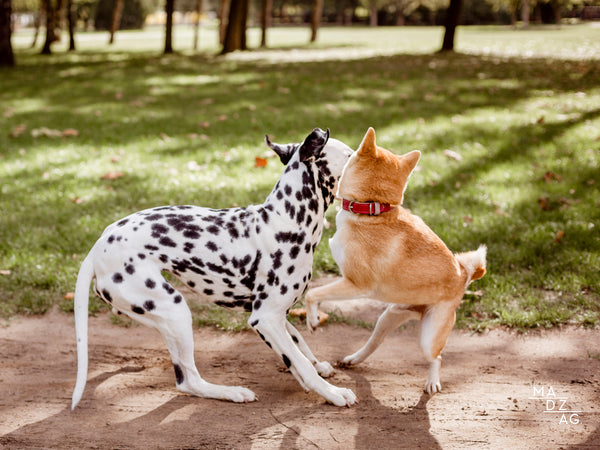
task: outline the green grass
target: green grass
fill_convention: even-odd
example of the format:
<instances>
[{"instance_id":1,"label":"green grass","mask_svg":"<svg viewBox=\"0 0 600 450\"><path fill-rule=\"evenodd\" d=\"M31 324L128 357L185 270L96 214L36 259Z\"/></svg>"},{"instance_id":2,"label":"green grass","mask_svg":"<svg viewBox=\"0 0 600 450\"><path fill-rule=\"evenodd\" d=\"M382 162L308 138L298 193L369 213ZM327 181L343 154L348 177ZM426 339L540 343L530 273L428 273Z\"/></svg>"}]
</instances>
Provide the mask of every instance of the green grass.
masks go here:
<instances>
[{"instance_id":1,"label":"green grass","mask_svg":"<svg viewBox=\"0 0 600 450\"><path fill-rule=\"evenodd\" d=\"M470 287L478 294L466 296L458 315L459 326L478 330L501 325L522 329L566 324L599 325L600 305L600 27L581 25L518 31L494 27L459 28L456 54L435 54L443 31L439 28L323 28L317 45L307 46L308 32L303 29L273 29L268 39L274 48L218 58L214 29L203 29L201 54L191 54L191 30L177 28L174 47L182 52L168 57L160 56L162 33L158 30L118 33L116 48L107 50L105 33L80 34L78 53L68 54L55 47L56 54L45 58L26 48L32 36L19 31L14 38L18 67L0 73L0 315L40 314L56 305L68 312L73 306L63 295L73 290L79 264L107 224L136 210L164 204L196 204L220 208L262 202L283 169L277 159L270 159L265 169L254 169L254 158L268 152L262 141L266 132L279 142L300 141L314 126L329 127L333 136L356 148L368 126L375 126L379 144L400 153L415 149L423 151L418 171L411 177L405 198L406 206L425 220L454 251L464 251L488 244L488 274ZM326 242L335 230L331 227L317 250L315 275L337 271ZM234 330L243 319L214 318L200 306L195 308L196 322ZM77 137L33 137L32 131L44 127L55 130L77 129ZM100 178L113 170L125 175L112 181ZM463 156L459 162L443 155L449 149ZM250 30L250 44L257 42L257 30ZM10 136L22 124L27 128L17 137ZM333 225L335 210L331 207L327 217ZM92 312L104 307L92 302Z\"/></svg>"}]
</instances>

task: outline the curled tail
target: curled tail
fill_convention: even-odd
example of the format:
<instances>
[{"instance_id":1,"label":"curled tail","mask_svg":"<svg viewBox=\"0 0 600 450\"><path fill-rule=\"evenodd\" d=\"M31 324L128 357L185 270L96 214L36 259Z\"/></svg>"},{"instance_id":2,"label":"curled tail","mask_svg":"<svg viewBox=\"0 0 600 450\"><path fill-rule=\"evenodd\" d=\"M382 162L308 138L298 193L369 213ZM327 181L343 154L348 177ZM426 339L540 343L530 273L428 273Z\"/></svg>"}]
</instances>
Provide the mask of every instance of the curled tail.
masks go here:
<instances>
[{"instance_id":1,"label":"curled tail","mask_svg":"<svg viewBox=\"0 0 600 450\"><path fill-rule=\"evenodd\" d=\"M473 281L483 277L486 272L486 262L487 246L482 245L475 251L456 254L455 256L459 263L466 273L465 287Z\"/></svg>"},{"instance_id":2,"label":"curled tail","mask_svg":"<svg viewBox=\"0 0 600 450\"><path fill-rule=\"evenodd\" d=\"M90 284L94 276L94 269L92 259L89 254L81 265L78 275L75 292L74 303L74 311L77 345L77 377L72 399L72 410L78 404L82 396L87 381L88 361L88 314L89 294Z\"/></svg>"}]
</instances>

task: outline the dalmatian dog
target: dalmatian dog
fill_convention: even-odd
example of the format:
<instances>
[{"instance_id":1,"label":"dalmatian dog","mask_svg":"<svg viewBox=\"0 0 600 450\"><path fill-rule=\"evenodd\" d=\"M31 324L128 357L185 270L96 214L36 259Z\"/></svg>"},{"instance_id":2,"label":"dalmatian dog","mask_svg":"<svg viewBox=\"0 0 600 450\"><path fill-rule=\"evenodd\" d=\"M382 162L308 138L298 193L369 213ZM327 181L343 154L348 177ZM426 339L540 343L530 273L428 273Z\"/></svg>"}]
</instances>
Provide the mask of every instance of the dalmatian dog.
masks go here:
<instances>
[{"instance_id":1,"label":"dalmatian dog","mask_svg":"<svg viewBox=\"0 0 600 450\"><path fill-rule=\"evenodd\" d=\"M95 293L119 312L160 331L172 358L177 388L183 392L201 397L243 402L256 401L255 393L243 387L212 384L202 379L195 365L191 312L181 293L163 277L162 271L170 272L202 297L219 305L251 311L248 323L268 346L273 349L306 391L314 391L336 406L351 406L357 399L351 390L334 386L323 379L333 373L332 365L317 360L299 333L287 319L287 312L305 292L311 277L314 250L321 239L325 212L333 200L342 171L353 150L338 140L329 138L329 132L317 128L300 144L277 144L266 141L287 167L263 204L219 210L194 206L164 206L137 212L108 226L82 263L77 280L74 303L78 361L77 380L72 399L72 410L79 403L85 387L88 368L88 308L90 284L93 280Z\"/></svg>"}]
</instances>

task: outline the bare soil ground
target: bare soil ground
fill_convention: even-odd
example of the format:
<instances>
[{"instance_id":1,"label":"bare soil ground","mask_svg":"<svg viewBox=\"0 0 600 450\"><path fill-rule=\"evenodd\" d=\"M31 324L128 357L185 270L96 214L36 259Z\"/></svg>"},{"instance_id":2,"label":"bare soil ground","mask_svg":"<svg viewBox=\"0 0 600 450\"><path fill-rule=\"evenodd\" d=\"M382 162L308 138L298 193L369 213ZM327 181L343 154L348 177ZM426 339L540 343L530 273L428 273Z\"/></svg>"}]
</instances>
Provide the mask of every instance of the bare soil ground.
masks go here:
<instances>
[{"instance_id":1,"label":"bare soil ground","mask_svg":"<svg viewBox=\"0 0 600 450\"><path fill-rule=\"evenodd\" d=\"M226 333L211 329L195 330L196 358L200 372L208 381L247 386L256 392L260 401L244 405L192 397L176 392L173 368L159 333L139 325L128 328L112 325L107 314L90 319L90 370L84 398L75 412L70 410L71 393L75 382L76 354L73 317L56 311L42 317L16 317L0 328L0 446L7 448L192 448L286 449L489 448L594 448L600 447L600 330L566 329L520 335L499 329L479 336L455 330L446 348L442 370L443 392L430 397L422 392L428 369L417 345L418 330L411 326L395 331L364 364L351 369L338 369L331 382L353 389L361 403L350 408L335 408L313 393L306 394L273 353L252 332ZM316 355L333 362L356 350L368 338L369 330L343 325L327 325L313 334L302 331Z\"/></svg>"}]
</instances>

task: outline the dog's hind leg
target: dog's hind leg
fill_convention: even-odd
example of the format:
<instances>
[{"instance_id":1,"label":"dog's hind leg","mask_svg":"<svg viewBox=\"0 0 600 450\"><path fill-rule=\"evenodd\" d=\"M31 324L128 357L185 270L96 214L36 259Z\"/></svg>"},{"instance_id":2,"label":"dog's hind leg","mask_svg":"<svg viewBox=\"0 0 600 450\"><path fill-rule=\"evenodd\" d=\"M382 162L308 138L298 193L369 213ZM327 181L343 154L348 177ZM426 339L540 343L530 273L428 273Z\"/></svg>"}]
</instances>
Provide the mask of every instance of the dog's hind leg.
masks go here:
<instances>
[{"instance_id":1,"label":"dog's hind leg","mask_svg":"<svg viewBox=\"0 0 600 450\"><path fill-rule=\"evenodd\" d=\"M345 357L342 361L343 364L354 365L362 362L377 349L389 332L395 329L403 323L412 319L420 319L421 313L416 311L407 309L406 305L398 305L394 304L388 306L386 310L382 313L377 322L374 330L366 344L363 347L353 354Z\"/></svg>"},{"instance_id":2,"label":"dog's hind leg","mask_svg":"<svg viewBox=\"0 0 600 450\"><path fill-rule=\"evenodd\" d=\"M170 352L175 373L177 387L180 391L200 397L227 400L235 402L248 402L256 400L255 394L250 390L240 386L226 386L209 383L202 378L198 372L194 359L194 347L192 321L191 313L186 303L178 304L176 314L171 314L158 320L156 326L161 333Z\"/></svg>"},{"instance_id":3,"label":"dog's hind leg","mask_svg":"<svg viewBox=\"0 0 600 450\"><path fill-rule=\"evenodd\" d=\"M321 376L326 378L334 374L334 370L330 363L326 361L318 361L306 343L301 335L289 321L286 321L286 327L288 332L300 350L309 360L313 364L317 371Z\"/></svg>"},{"instance_id":4,"label":"dog's hind leg","mask_svg":"<svg viewBox=\"0 0 600 450\"><path fill-rule=\"evenodd\" d=\"M285 324L287 320L285 316L277 311L271 311L266 313L264 307L259 311L254 310L249 319L249 323L259 335L279 356L304 389L314 391L325 398L329 402L337 406L350 406L356 402L356 396L351 390L334 386L327 382L318 374L316 369L311 362L299 349L290 335Z\"/></svg>"},{"instance_id":5,"label":"dog's hind leg","mask_svg":"<svg viewBox=\"0 0 600 450\"><path fill-rule=\"evenodd\" d=\"M453 327L455 320L455 303L451 302L444 302L430 307L423 315L421 326L420 346L426 358L430 363L429 373L425 386L425 391L430 394L436 393L441 391L440 375L439 375L441 364L441 354Z\"/></svg>"}]
</instances>

